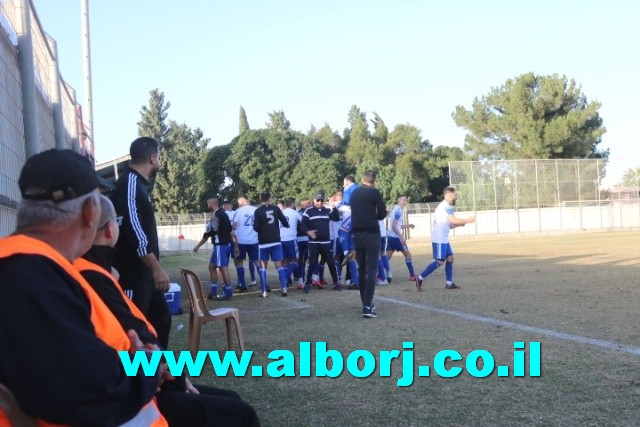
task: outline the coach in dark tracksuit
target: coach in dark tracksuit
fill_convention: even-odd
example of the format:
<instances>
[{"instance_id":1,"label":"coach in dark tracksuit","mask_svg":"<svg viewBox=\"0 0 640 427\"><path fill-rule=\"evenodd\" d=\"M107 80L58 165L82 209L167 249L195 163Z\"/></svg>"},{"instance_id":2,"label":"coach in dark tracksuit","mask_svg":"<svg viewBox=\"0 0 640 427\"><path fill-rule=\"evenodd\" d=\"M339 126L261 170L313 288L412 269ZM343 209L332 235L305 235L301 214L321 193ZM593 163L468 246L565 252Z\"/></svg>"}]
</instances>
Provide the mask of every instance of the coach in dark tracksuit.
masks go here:
<instances>
[{"instance_id":1,"label":"coach in dark tracksuit","mask_svg":"<svg viewBox=\"0 0 640 427\"><path fill-rule=\"evenodd\" d=\"M332 278L335 290L341 290L341 285L338 281L330 235L330 221L340 221L340 216L339 211L334 207L330 209L324 206L325 197L323 192L319 192L315 196L312 207L308 208L302 215L302 228L306 230L309 237L309 267L305 284L304 292L308 293L309 287L311 280L312 274L318 264L318 258L320 255L328 267ZM313 285L319 288L324 288L319 283Z\"/></svg>"},{"instance_id":2,"label":"coach in dark tracksuit","mask_svg":"<svg viewBox=\"0 0 640 427\"><path fill-rule=\"evenodd\" d=\"M171 315L164 294L169 288L169 277L159 262L159 250L155 214L151 199L148 180L156 175L160 167L160 152L158 143L152 138L142 137L132 142L130 149L131 160L129 170L119 178L112 194L111 199L118 215L123 217L120 235L116 248L113 264L120 274L119 281L124 290L156 329L161 347L167 349L171 324Z\"/></svg>"},{"instance_id":3,"label":"coach in dark tracksuit","mask_svg":"<svg viewBox=\"0 0 640 427\"><path fill-rule=\"evenodd\" d=\"M375 289L375 283L381 238L378 221L384 219L387 214L387 210L379 190L375 188L376 174L373 170L367 170L363 176L362 185L353 191L350 202L351 207L352 231L354 238L359 275L359 282L360 294L363 306L363 318L373 318L377 317L373 301Z\"/></svg>"}]
</instances>

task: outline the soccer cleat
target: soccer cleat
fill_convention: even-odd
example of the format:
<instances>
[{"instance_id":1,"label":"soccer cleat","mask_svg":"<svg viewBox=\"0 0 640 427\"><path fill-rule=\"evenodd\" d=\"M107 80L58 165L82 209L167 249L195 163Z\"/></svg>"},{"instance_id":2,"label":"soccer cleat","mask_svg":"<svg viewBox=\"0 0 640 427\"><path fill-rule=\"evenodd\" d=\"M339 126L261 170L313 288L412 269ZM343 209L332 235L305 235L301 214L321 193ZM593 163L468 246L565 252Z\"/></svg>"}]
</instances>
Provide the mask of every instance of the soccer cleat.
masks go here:
<instances>
[{"instance_id":1,"label":"soccer cleat","mask_svg":"<svg viewBox=\"0 0 640 427\"><path fill-rule=\"evenodd\" d=\"M411 276L410 276L409 280L412 281L416 282L415 281L417 280L417 276L415 275Z\"/></svg>"},{"instance_id":2,"label":"soccer cleat","mask_svg":"<svg viewBox=\"0 0 640 427\"><path fill-rule=\"evenodd\" d=\"M420 292L422 291L422 287L423 279L420 279L418 275L416 278L415 284L418 291Z\"/></svg>"},{"instance_id":3,"label":"soccer cleat","mask_svg":"<svg viewBox=\"0 0 640 427\"><path fill-rule=\"evenodd\" d=\"M320 289L324 289L324 285L319 281L317 280L313 280L312 282L312 286L317 288Z\"/></svg>"},{"instance_id":4,"label":"soccer cleat","mask_svg":"<svg viewBox=\"0 0 640 427\"><path fill-rule=\"evenodd\" d=\"M305 289L305 285L303 284L298 284L297 287L298 290L303 290Z\"/></svg>"},{"instance_id":5,"label":"soccer cleat","mask_svg":"<svg viewBox=\"0 0 640 427\"><path fill-rule=\"evenodd\" d=\"M387 279L390 284L392 281L392 275L391 271L387 271Z\"/></svg>"},{"instance_id":6,"label":"soccer cleat","mask_svg":"<svg viewBox=\"0 0 640 427\"><path fill-rule=\"evenodd\" d=\"M332 289L336 291L340 291L342 290L342 286L340 282L338 282L333 285Z\"/></svg>"},{"instance_id":7,"label":"soccer cleat","mask_svg":"<svg viewBox=\"0 0 640 427\"><path fill-rule=\"evenodd\" d=\"M283 297L287 297L288 295L288 290L286 287L281 289L281 296Z\"/></svg>"},{"instance_id":8,"label":"soccer cleat","mask_svg":"<svg viewBox=\"0 0 640 427\"><path fill-rule=\"evenodd\" d=\"M462 289L462 288L458 286L454 283L450 283L452 284L447 284L445 285L445 289Z\"/></svg>"},{"instance_id":9,"label":"soccer cleat","mask_svg":"<svg viewBox=\"0 0 640 427\"><path fill-rule=\"evenodd\" d=\"M377 313L374 311L374 307L372 307L364 306L362 316L365 318L375 318L377 317Z\"/></svg>"},{"instance_id":10,"label":"soccer cleat","mask_svg":"<svg viewBox=\"0 0 640 427\"><path fill-rule=\"evenodd\" d=\"M384 286L388 285L388 281L386 280L379 280L377 283L378 286Z\"/></svg>"},{"instance_id":11,"label":"soccer cleat","mask_svg":"<svg viewBox=\"0 0 640 427\"><path fill-rule=\"evenodd\" d=\"M309 285L307 284L305 284L303 288L303 290L304 294L308 294L309 292Z\"/></svg>"},{"instance_id":12,"label":"soccer cleat","mask_svg":"<svg viewBox=\"0 0 640 427\"><path fill-rule=\"evenodd\" d=\"M208 300L217 300L218 298L218 296L211 293L209 293L207 297Z\"/></svg>"},{"instance_id":13,"label":"soccer cleat","mask_svg":"<svg viewBox=\"0 0 640 427\"><path fill-rule=\"evenodd\" d=\"M255 280L254 280L250 282L249 286L256 286L256 284L257 284Z\"/></svg>"},{"instance_id":14,"label":"soccer cleat","mask_svg":"<svg viewBox=\"0 0 640 427\"><path fill-rule=\"evenodd\" d=\"M266 286L266 292L272 292L271 288L268 286Z\"/></svg>"},{"instance_id":15,"label":"soccer cleat","mask_svg":"<svg viewBox=\"0 0 640 427\"><path fill-rule=\"evenodd\" d=\"M249 290L245 287L243 287L239 285L235 288L234 292L239 293L244 293L248 291Z\"/></svg>"},{"instance_id":16,"label":"soccer cleat","mask_svg":"<svg viewBox=\"0 0 640 427\"><path fill-rule=\"evenodd\" d=\"M265 291L263 291L261 295L262 298L266 298L267 296L267 292Z\"/></svg>"},{"instance_id":17,"label":"soccer cleat","mask_svg":"<svg viewBox=\"0 0 640 427\"><path fill-rule=\"evenodd\" d=\"M320 285L324 286L323 287L327 285L328 285L328 281L327 283L326 280L322 279L319 280Z\"/></svg>"}]
</instances>

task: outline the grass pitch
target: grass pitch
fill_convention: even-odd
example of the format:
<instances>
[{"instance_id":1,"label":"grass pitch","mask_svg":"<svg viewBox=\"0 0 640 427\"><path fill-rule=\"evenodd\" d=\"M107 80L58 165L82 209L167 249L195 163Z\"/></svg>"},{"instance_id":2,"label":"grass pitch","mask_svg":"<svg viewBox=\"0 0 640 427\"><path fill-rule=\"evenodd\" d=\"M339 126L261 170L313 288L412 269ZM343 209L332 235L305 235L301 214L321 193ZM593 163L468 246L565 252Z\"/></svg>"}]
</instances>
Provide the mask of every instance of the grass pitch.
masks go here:
<instances>
[{"instance_id":1,"label":"grass pitch","mask_svg":"<svg viewBox=\"0 0 640 427\"><path fill-rule=\"evenodd\" d=\"M275 292L263 300L255 293L244 294L226 302L209 303L211 309L221 305L239 308L247 350L254 350L253 364L268 365L267 355L274 349L287 349L297 355L300 341L323 342L346 355L361 348L376 354L383 350L402 349L402 342L413 341L415 365L433 365L433 357L442 349L455 349L464 357L476 348L490 351L498 365L512 365L514 341L542 342L541 377L497 377L497 369L487 378L475 378L463 372L456 378L416 377L411 387L397 387L397 379L403 375L401 361L394 361L390 377L380 377L379 366L368 378L355 378L345 371L338 378L287 378L215 377L210 366L196 382L234 389L255 407L264 426L637 426L640 418L640 331L637 313L640 305L640 232L616 232L542 237L520 237L484 240L452 240L456 260L454 278L463 290L445 290L443 267L426 279L419 294L409 278L401 253L391 258L394 276L391 286L376 288L378 319L363 319L358 291L313 290L307 295L293 289L287 299ZM193 269L208 283L207 255L165 257L163 264L174 281L179 281L178 265ZM203 330L202 349L223 350L226 342L223 324L208 325ZM173 350L186 349L188 314L173 317L171 344ZM417 273L431 260L431 245L408 241ZM270 267L270 285L277 290L277 277ZM183 294L183 309L188 312L188 296ZM462 361L447 364L465 367Z\"/></svg>"}]
</instances>

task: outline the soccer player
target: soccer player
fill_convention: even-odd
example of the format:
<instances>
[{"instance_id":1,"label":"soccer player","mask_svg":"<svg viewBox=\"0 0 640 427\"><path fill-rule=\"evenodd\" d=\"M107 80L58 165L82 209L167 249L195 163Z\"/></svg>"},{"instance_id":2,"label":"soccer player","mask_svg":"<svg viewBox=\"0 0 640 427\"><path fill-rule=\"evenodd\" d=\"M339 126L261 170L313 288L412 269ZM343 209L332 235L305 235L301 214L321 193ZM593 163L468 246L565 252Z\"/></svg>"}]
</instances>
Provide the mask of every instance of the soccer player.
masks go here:
<instances>
[{"instance_id":1,"label":"soccer player","mask_svg":"<svg viewBox=\"0 0 640 427\"><path fill-rule=\"evenodd\" d=\"M197 251L210 237L213 245L213 249L209 265L209 270L211 279L210 292L207 298L212 299L230 300L233 295L228 267L232 246L232 227L228 216L225 212L224 208L220 207L218 198L208 198L207 205L212 212L211 218L201 240L196 245L193 249L193 253ZM218 286L218 268L220 271L224 289L223 294L219 299L217 294Z\"/></svg>"},{"instance_id":2,"label":"soccer player","mask_svg":"<svg viewBox=\"0 0 640 427\"><path fill-rule=\"evenodd\" d=\"M269 260L272 260L277 270L281 285L281 296L288 296L287 281L287 268L282 266L283 253L282 246L280 239L280 228L279 223L288 228L289 224L279 207L271 204L271 196L269 192L264 192L260 194L261 206L255 210L253 228L258 234L259 249L261 264L259 272L261 281L262 298L266 298L267 294L267 287L266 272Z\"/></svg>"},{"instance_id":3,"label":"soccer player","mask_svg":"<svg viewBox=\"0 0 640 427\"><path fill-rule=\"evenodd\" d=\"M340 214L340 220L338 224L338 245L342 251L342 255L346 262L349 275L352 285L349 285L349 289L359 289L358 266L356 260L355 245L351 231L351 216L350 197L352 192L358 185L353 183L353 178L350 174L344 180L345 189L342 201L335 205ZM336 265L341 269L340 265ZM348 199L346 196L348 193Z\"/></svg>"},{"instance_id":4,"label":"soccer player","mask_svg":"<svg viewBox=\"0 0 640 427\"><path fill-rule=\"evenodd\" d=\"M387 257L390 262L394 252L397 251L402 252L405 258L405 263L408 269L411 281L415 281L416 278L412 261L412 255L407 245L402 233L402 229L416 227L412 224L404 224L403 214L407 203L407 197L402 195L397 198L397 204L391 212L389 222L389 228L387 238ZM390 278L390 273L386 275Z\"/></svg>"},{"instance_id":5,"label":"soccer player","mask_svg":"<svg viewBox=\"0 0 640 427\"><path fill-rule=\"evenodd\" d=\"M297 238L298 225L302 218L301 214L295 210L296 202L294 198L290 198L282 202L282 212L287 219L289 224L288 228L280 226L280 235L283 252L283 258L282 265L288 269L287 274L287 282L289 285L290 276L298 271L298 266L297 262L299 255L298 251Z\"/></svg>"},{"instance_id":6,"label":"soccer player","mask_svg":"<svg viewBox=\"0 0 640 427\"><path fill-rule=\"evenodd\" d=\"M258 234L253 228L254 216L257 207L251 205L248 196L240 195L237 200L239 206L235 213L234 220L232 224L238 245L234 251L234 260L239 284L236 290L239 292L247 292L247 285L245 275L244 261L248 256L249 262L249 267L254 266L259 269L260 264L259 259ZM252 278L253 284L255 284L255 278Z\"/></svg>"},{"instance_id":7,"label":"soccer player","mask_svg":"<svg viewBox=\"0 0 640 427\"><path fill-rule=\"evenodd\" d=\"M385 224L385 219L379 221L379 225L381 237L380 248L380 258L378 261L378 276L379 282L376 284L383 286L387 285L391 282L392 278L390 269L390 265L386 254L387 250L387 232Z\"/></svg>"},{"instance_id":8,"label":"soccer player","mask_svg":"<svg viewBox=\"0 0 640 427\"><path fill-rule=\"evenodd\" d=\"M296 276L298 283L297 289L304 289L305 275L305 267L308 260L308 244L309 238L305 231L303 230L300 222L297 229L297 241L299 257L297 261L298 267L296 274ZM298 213L301 215L310 207L310 201L307 197L300 199Z\"/></svg>"},{"instance_id":9,"label":"soccer player","mask_svg":"<svg viewBox=\"0 0 640 427\"><path fill-rule=\"evenodd\" d=\"M428 265L425 269L416 279L416 287L418 291L422 291L422 283L425 278L443 264L445 264L445 276L446 280L445 289L461 289L453 281L453 268L454 256L449 241L449 232L451 228L456 228L475 221L475 217L473 216L466 218L457 218L454 214L454 208L457 198L457 193L454 187L446 187L443 192L444 199L438 206L435 211L432 234L432 245L434 261Z\"/></svg>"}]
</instances>

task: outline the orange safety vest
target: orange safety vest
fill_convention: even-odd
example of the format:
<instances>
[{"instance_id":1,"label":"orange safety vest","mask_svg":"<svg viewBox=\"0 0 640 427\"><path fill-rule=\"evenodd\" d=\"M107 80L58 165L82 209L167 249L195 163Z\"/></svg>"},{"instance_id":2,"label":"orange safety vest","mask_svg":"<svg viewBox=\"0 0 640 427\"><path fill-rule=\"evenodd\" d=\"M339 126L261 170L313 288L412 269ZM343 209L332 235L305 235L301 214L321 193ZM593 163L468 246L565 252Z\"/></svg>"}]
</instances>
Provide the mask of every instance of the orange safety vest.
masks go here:
<instances>
[{"instance_id":1,"label":"orange safety vest","mask_svg":"<svg viewBox=\"0 0 640 427\"><path fill-rule=\"evenodd\" d=\"M90 319L98 338L117 351L124 350L128 351L130 347L130 340L118 321L105 304L74 266L56 250L44 242L24 235L13 235L0 240L0 259L22 254L43 256L49 258L57 264L82 287L90 302L91 314ZM154 398L146 405L140 411L135 417L121 426L135 426L168 427L168 423L159 411ZM5 413L0 408L0 426L7 426L11 425ZM61 426L36 418L37 425L44 427Z\"/></svg>"},{"instance_id":2,"label":"orange safety vest","mask_svg":"<svg viewBox=\"0 0 640 427\"><path fill-rule=\"evenodd\" d=\"M101 274L109 278L135 317L145 322L148 329L153 335L157 337L157 334L154 328L144 315L128 296L127 297L117 279L108 271L102 267L84 258L78 258L73 264L81 273L85 271L93 271Z\"/></svg>"}]
</instances>

